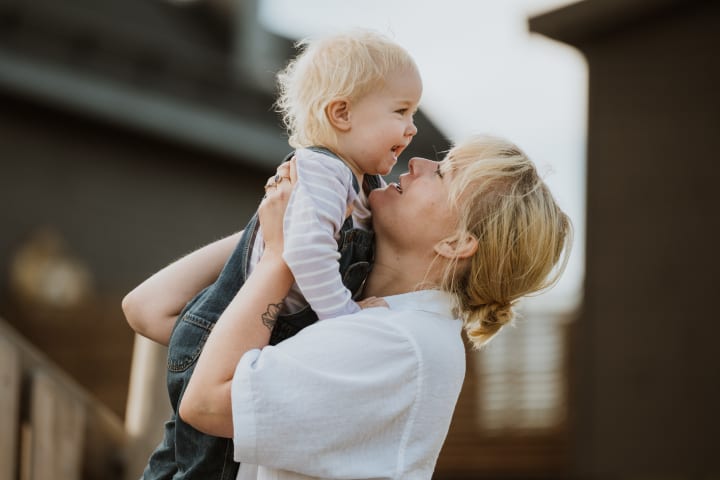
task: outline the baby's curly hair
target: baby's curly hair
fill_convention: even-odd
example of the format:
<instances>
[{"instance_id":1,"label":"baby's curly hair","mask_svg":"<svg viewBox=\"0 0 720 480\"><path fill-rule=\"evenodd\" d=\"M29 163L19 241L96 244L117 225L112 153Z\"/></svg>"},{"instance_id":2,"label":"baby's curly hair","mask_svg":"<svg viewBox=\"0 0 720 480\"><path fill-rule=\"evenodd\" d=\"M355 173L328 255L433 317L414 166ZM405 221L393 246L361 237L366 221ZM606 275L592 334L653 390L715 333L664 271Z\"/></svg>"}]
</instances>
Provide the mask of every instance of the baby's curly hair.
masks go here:
<instances>
[{"instance_id":1,"label":"baby's curly hair","mask_svg":"<svg viewBox=\"0 0 720 480\"><path fill-rule=\"evenodd\" d=\"M294 149L318 145L333 146L335 138L335 133L324 110L332 100L343 98L353 102L373 89L382 88L385 78L392 72L407 69L418 70L415 62L406 50L386 36L370 30L357 29L349 32L314 40L302 40L295 45L301 52L277 76L279 96L275 104L289 133L289 143Z\"/></svg>"},{"instance_id":2,"label":"baby's curly hair","mask_svg":"<svg viewBox=\"0 0 720 480\"><path fill-rule=\"evenodd\" d=\"M458 212L460 233L469 233L478 240L478 250L464 265L451 264L445 271L442 288L454 294L458 313L464 321L467 336L476 349L487 343L505 325L511 322L515 315L513 307L521 297L547 289L556 283L567 263L572 241L572 227L569 217L561 210L549 189L539 175L533 162L516 146L500 138L489 136L477 136L452 148L446 157L444 170L454 172L450 189L450 200Z\"/></svg>"}]
</instances>

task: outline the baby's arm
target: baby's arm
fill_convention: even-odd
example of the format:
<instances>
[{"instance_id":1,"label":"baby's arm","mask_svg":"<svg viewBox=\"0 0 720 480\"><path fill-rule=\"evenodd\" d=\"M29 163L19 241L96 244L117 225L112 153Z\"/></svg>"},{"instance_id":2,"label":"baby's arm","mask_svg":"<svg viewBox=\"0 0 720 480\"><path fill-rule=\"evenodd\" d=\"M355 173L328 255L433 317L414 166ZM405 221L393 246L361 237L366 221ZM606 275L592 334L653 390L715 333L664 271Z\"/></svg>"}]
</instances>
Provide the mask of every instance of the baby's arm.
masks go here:
<instances>
[{"instance_id":1,"label":"baby's arm","mask_svg":"<svg viewBox=\"0 0 720 480\"><path fill-rule=\"evenodd\" d=\"M289 206L285 216L285 248L283 256L292 272L303 295L320 319L357 312L361 309L352 299L352 295L342 282L338 261L340 257L337 247L336 235L344 221L349 199L353 193L351 172L339 161L313 152L299 151L296 157L298 177L298 183L293 191Z\"/></svg>"}]
</instances>

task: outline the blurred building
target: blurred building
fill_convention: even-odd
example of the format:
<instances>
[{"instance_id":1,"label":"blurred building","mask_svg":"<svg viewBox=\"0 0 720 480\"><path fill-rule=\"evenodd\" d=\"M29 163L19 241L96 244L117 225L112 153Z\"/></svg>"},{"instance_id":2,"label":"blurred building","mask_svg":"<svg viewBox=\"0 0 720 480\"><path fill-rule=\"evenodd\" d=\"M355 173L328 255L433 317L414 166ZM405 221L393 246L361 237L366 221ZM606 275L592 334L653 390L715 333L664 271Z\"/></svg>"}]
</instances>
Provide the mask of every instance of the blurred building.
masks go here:
<instances>
[{"instance_id":1,"label":"blurred building","mask_svg":"<svg viewBox=\"0 0 720 480\"><path fill-rule=\"evenodd\" d=\"M259 202L265 181L289 150L286 135L274 110L274 74L294 53L292 41L266 32L257 20L257 1L166 2L158 0L0 0L0 277L0 320L9 323L120 418L125 415L134 338L119 308L123 295L156 270L195 248L242 228ZM391 177L404 169L406 160L416 155L435 157L449 146L448 141L420 111L416 119L420 132ZM162 405L146 427L160 434L167 407L162 379L156 381ZM20 451L9 458L25 458L25 445L15 446L17 433L9 432L11 447L0 430L0 445ZM128 454L145 462L145 443ZM115 462L98 478L118 478ZM19 406L21 427L27 420L28 406ZM102 473L104 456L94 461ZM134 464L126 467L132 477Z\"/></svg>"},{"instance_id":2,"label":"blurred building","mask_svg":"<svg viewBox=\"0 0 720 480\"><path fill-rule=\"evenodd\" d=\"M715 234L720 228L716 194L720 171L718 156L720 149L720 53L720 2L697 0L586 0L530 20L531 30L572 45L584 54L590 67L589 88L586 275L583 310L571 340L572 394L570 407L573 430L568 455L572 479L625 479L654 478L675 479L720 478L716 437L720 427L720 364L716 356L720 324L714 303L720 259Z\"/></svg>"},{"instance_id":3,"label":"blurred building","mask_svg":"<svg viewBox=\"0 0 720 480\"><path fill-rule=\"evenodd\" d=\"M157 0L0 0L0 225L0 314L120 415L124 413L133 339L120 310L120 300L127 291L160 267L199 246L241 228L257 206L265 180L289 150L281 122L273 110L275 73L294 53L292 41L266 32L256 20L256 1L171 3ZM405 160L414 155L432 156L448 147L447 139L420 113L416 122L422 132L403 156Z\"/></svg>"}]
</instances>

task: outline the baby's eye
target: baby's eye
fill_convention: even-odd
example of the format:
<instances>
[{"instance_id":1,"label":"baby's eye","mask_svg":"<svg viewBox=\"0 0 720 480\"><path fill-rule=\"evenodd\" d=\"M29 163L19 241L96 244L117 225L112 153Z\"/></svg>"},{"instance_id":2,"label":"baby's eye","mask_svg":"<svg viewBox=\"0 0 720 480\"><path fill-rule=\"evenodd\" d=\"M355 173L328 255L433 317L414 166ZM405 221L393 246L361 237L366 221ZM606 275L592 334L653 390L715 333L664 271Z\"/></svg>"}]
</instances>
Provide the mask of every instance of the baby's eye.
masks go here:
<instances>
[{"instance_id":1,"label":"baby's eye","mask_svg":"<svg viewBox=\"0 0 720 480\"><path fill-rule=\"evenodd\" d=\"M396 110L396 113L403 115L407 112L408 112L408 109L406 108L403 108Z\"/></svg>"},{"instance_id":2,"label":"baby's eye","mask_svg":"<svg viewBox=\"0 0 720 480\"><path fill-rule=\"evenodd\" d=\"M442 179L444 176L443 172L441 170L441 166L439 163L435 172L435 174L439 176Z\"/></svg>"}]
</instances>

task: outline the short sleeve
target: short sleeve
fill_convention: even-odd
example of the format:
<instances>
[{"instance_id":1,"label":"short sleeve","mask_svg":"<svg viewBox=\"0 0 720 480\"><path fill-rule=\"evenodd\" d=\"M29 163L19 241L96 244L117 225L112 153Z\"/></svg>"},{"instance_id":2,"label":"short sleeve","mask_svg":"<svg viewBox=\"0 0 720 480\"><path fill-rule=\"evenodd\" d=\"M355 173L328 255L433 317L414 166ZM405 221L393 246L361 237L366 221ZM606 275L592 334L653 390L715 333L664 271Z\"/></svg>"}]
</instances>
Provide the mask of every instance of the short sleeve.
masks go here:
<instances>
[{"instance_id":1,"label":"short sleeve","mask_svg":"<svg viewBox=\"0 0 720 480\"><path fill-rule=\"evenodd\" d=\"M354 478L392 478L402 455L403 441L407 436L419 390L419 356L413 343L399 330L395 331L385 322L379 322L364 313L325 321L306 328L297 335L277 345L247 352L238 363L232 383L232 392L235 460L319 477ZM356 345L372 345L371 352Z\"/></svg>"}]
</instances>

